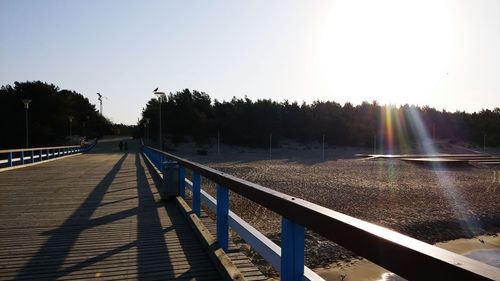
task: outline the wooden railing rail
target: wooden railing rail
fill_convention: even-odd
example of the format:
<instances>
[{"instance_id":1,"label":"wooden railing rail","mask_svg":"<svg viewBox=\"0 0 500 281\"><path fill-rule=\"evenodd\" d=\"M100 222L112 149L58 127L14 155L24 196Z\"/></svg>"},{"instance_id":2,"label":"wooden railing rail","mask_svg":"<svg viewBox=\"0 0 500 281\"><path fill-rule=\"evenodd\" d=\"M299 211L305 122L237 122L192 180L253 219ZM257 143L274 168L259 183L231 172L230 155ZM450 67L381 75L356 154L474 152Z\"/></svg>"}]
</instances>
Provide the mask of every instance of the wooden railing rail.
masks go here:
<instances>
[{"instance_id":1,"label":"wooden railing rail","mask_svg":"<svg viewBox=\"0 0 500 281\"><path fill-rule=\"evenodd\" d=\"M95 140L90 143L86 145L82 146L62 146L42 147L15 149L0 150L0 156L3 156L0 162L0 166L12 167L15 166L28 164L56 158L77 153L86 152L93 148L96 144L98 140Z\"/></svg>"}]
</instances>

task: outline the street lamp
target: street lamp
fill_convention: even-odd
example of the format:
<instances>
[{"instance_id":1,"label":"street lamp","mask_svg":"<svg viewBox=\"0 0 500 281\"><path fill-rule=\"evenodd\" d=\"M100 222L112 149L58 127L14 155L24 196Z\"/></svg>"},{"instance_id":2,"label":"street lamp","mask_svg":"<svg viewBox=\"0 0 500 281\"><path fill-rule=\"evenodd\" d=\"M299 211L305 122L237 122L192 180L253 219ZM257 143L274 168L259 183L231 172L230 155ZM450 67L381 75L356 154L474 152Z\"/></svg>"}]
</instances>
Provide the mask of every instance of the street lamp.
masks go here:
<instances>
[{"instance_id":1,"label":"street lamp","mask_svg":"<svg viewBox=\"0 0 500 281\"><path fill-rule=\"evenodd\" d=\"M149 145L149 126L150 118L145 118L146 124L145 122L146 130L146 136L147 142Z\"/></svg>"},{"instance_id":2,"label":"street lamp","mask_svg":"<svg viewBox=\"0 0 500 281\"><path fill-rule=\"evenodd\" d=\"M158 92L156 88L153 93L158 97L159 105L159 133L160 147L159 145L160 150L163 150L162 131L162 125L161 108L161 104L163 100L166 96L164 92Z\"/></svg>"},{"instance_id":3,"label":"street lamp","mask_svg":"<svg viewBox=\"0 0 500 281\"><path fill-rule=\"evenodd\" d=\"M485 149L486 141L487 134L485 133L483 133L483 153L485 153Z\"/></svg>"},{"instance_id":4,"label":"street lamp","mask_svg":"<svg viewBox=\"0 0 500 281\"><path fill-rule=\"evenodd\" d=\"M69 117L68 115L69 123L69 135L71 138L72 132L72 125L73 119L74 117L70 115Z\"/></svg>"},{"instance_id":5,"label":"street lamp","mask_svg":"<svg viewBox=\"0 0 500 281\"><path fill-rule=\"evenodd\" d=\"M23 99L22 101L24 105L25 111L25 128L26 134L25 132L26 138L26 149L29 145L28 138L28 113L29 105L32 100L28 99Z\"/></svg>"}]
</instances>

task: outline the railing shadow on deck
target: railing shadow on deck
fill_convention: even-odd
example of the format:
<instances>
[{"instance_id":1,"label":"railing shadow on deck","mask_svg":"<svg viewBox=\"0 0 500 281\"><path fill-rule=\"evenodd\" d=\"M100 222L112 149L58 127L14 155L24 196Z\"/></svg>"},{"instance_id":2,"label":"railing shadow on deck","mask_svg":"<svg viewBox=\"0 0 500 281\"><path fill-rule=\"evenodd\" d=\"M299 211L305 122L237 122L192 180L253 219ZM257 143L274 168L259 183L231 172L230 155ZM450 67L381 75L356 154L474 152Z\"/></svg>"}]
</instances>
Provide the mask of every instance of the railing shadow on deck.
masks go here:
<instances>
[{"instance_id":1,"label":"railing shadow on deck","mask_svg":"<svg viewBox=\"0 0 500 281\"><path fill-rule=\"evenodd\" d=\"M92 190L82 204L57 228L43 233L50 236L47 240L19 271L14 280L22 280L32 278L40 280L52 280L73 274L78 271L131 249L136 249L137 271L137 279L144 280L160 276L164 279L185 278L191 278L196 275L202 275L203 271L207 269L200 260L201 245L175 204L165 204L161 202L155 202L154 187L149 184L147 172L148 168L135 148L131 146L131 153L125 153L102 179ZM132 216L137 216L137 239L110 249L104 249L100 252L94 253L91 257L73 264L65 264L65 259L69 256L79 237L84 231L95 227L105 225ZM118 191L135 189L137 193L138 206L92 219L92 215L100 208L117 201L102 203L105 195L118 190L108 191L111 185L120 184L115 181L122 172L129 173L134 172L136 185L132 188L119 188ZM167 246L165 235L171 232L178 234L178 244ZM123 163L131 156L135 157L133 169L123 169ZM172 225L163 228L159 212L163 212L170 220ZM180 255L184 255L185 261L179 268L175 268L173 259ZM198 250L193 251L193 247L197 246ZM206 261L210 262L207 254Z\"/></svg>"},{"instance_id":2,"label":"railing shadow on deck","mask_svg":"<svg viewBox=\"0 0 500 281\"><path fill-rule=\"evenodd\" d=\"M200 274L200 270L206 269L195 262L198 260L191 248L193 240L197 241L176 205L172 203L167 203L155 202L155 198L153 193L152 188L149 184L145 169L150 169L141 163L140 154L136 154L136 158L135 163L137 171L137 189L139 197L138 226L138 238L137 242L138 252L138 279L142 280L150 277L151 272L150 268L155 265L161 269L163 279L186 278L193 277L196 273ZM168 231L176 231L180 249L169 249L165 242L166 238L164 235L166 232L162 227L158 211L165 211L172 224ZM177 254L184 254L187 264L184 268L182 273L174 271L173 262L172 258ZM201 243L199 247L201 250Z\"/></svg>"},{"instance_id":3,"label":"railing shadow on deck","mask_svg":"<svg viewBox=\"0 0 500 281\"><path fill-rule=\"evenodd\" d=\"M63 276L70 272L58 272L64 263L65 258L70 252L81 232L89 227L88 223L91 221L91 216L99 206L106 192L119 170L127 155L123 155L112 168L96 186L77 210L70 215L61 226L47 234L51 236L37 252L18 273L15 279L20 280L40 273L40 269L39 265L43 263L43 272L49 274L59 273L55 275Z\"/></svg>"}]
</instances>

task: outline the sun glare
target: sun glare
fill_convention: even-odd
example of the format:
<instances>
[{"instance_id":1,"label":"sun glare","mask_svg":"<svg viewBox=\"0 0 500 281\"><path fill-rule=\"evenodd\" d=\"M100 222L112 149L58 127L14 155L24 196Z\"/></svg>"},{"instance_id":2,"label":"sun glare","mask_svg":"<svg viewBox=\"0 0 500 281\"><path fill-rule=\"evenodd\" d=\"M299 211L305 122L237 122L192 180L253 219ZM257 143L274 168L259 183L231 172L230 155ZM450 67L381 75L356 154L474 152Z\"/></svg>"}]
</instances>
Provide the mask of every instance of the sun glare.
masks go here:
<instances>
[{"instance_id":1,"label":"sun glare","mask_svg":"<svg viewBox=\"0 0 500 281\"><path fill-rule=\"evenodd\" d=\"M348 96L350 101L358 103L364 100L377 100L382 103L393 104L414 103L412 104L432 103L433 93L447 74L453 53L453 33L450 13L445 2L423 1L384 1L340 1L333 5L326 21L319 46L318 59L320 74L332 98L337 93Z\"/></svg>"}]
</instances>

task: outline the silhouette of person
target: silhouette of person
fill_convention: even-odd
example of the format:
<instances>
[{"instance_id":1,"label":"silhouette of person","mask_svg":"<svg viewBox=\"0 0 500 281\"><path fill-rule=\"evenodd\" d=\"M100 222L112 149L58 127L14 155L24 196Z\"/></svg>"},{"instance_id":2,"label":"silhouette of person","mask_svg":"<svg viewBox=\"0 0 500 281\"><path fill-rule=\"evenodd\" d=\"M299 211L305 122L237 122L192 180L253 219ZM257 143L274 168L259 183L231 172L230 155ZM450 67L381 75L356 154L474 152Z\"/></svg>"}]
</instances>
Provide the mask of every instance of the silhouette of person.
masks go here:
<instances>
[{"instance_id":1,"label":"silhouette of person","mask_svg":"<svg viewBox=\"0 0 500 281\"><path fill-rule=\"evenodd\" d=\"M124 150L127 151L128 151L128 145L126 141L124 144Z\"/></svg>"},{"instance_id":2,"label":"silhouette of person","mask_svg":"<svg viewBox=\"0 0 500 281\"><path fill-rule=\"evenodd\" d=\"M119 143L119 147L120 151L123 151L123 143L121 140Z\"/></svg>"}]
</instances>

